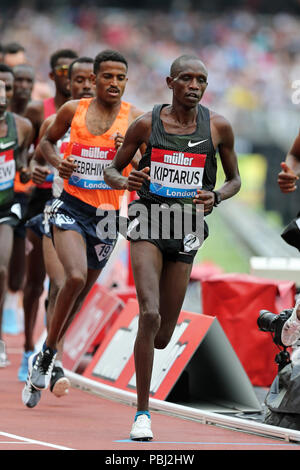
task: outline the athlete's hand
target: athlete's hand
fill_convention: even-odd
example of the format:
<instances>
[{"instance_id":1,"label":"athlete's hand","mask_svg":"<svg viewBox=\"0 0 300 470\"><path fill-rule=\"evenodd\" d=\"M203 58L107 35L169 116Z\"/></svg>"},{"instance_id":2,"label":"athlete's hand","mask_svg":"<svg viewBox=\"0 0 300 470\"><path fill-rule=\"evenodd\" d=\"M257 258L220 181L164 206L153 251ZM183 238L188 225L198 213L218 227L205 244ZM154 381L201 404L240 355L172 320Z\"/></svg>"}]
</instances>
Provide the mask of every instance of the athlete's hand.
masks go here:
<instances>
[{"instance_id":1,"label":"athlete's hand","mask_svg":"<svg viewBox=\"0 0 300 470\"><path fill-rule=\"evenodd\" d=\"M284 193L289 193L295 191L297 187L296 182L299 178L293 170L289 168L287 164L284 162L280 163L282 170L278 175L278 177L277 181L281 191Z\"/></svg>"},{"instance_id":2,"label":"athlete's hand","mask_svg":"<svg viewBox=\"0 0 300 470\"><path fill-rule=\"evenodd\" d=\"M208 214L209 213L213 210L215 198L213 191L197 190L197 195L194 197L193 202L197 205L203 205L204 214Z\"/></svg>"},{"instance_id":3,"label":"athlete's hand","mask_svg":"<svg viewBox=\"0 0 300 470\"><path fill-rule=\"evenodd\" d=\"M52 172L45 166L35 165L32 171L32 181L36 184L42 184L46 179L47 175L48 175Z\"/></svg>"},{"instance_id":4,"label":"athlete's hand","mask_svg":"<svg viewBox=\"0 0 300 470\"><path fill-rule=\"evenodd\" d=\"M29 168L27 167L23 167L19 169L20 180L22 184L26 184L31 178L31 173Z\"/></svg>"},{"instance_id":5,"label":"athlete's hand","mask_svg":"<svg viewBox=\"0 0 300 470\"><path fill-rule=\"evenodd\" d=\"M61 161L57 168L59 172L59 176L64 179L69 179L72 174L77 167L77 166L74 162L74 158L73 158L69 156L65 159Z\"/></svg>"},{"instance_id":6,"label":"athlete's hand","mask_svg":"<svg viewBox=\"0 0 300 470\"><path fill-rule=\"evenodd\" d=\"M124 141L124 136L118 132L117 133L115 139L114 138L115 146L116 150L118 150L122 145Z\"/></svg>"},{"instance_id":7,"label":"athlete's hand","mask_svg":"<svg viewBox=\"0 0 300 470\"><path fill-rule=\"evenodd\" d=\"M150 175L149 177L150 167L146 167L141 170L132 170L127 179L127 190L130 191L137 191L141 188L143 183L146 179L150 181Z\"/></svg>"}]
</instances>

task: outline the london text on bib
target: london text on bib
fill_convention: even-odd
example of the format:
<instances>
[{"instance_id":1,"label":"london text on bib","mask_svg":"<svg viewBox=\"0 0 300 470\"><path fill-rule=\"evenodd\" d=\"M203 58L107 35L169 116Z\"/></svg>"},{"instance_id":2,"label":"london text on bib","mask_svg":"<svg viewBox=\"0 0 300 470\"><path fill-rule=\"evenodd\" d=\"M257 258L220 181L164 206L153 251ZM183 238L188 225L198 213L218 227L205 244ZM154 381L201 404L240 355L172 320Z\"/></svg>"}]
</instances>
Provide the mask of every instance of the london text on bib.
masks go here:
<instances>
[{"instance_id":1,"label":"london text on bib","mask_svg":"<svg viewBox=\"0 0 300 470\"><path fill-rule=\"evenodd\" d=\"M77 167L69 179L69 184L86 189L113 189L104 182L103 171L107 166L111 164L116 153L115 149L107 147L94 147L73 143L71 154L70 156L74 158L74 162L77 166Z\"/></svg>"},{"instance_id":2,"label":"london text on bib","mask_svg":"<svg viewBox=\"0 0 300 470\"><path fill-rule=\"evenodd\" d=\"M16 167L15 163L13 150L8 150L8 151L1 153L0 154L0 190L4 190L13 187L14 183L15 173Z\"/></svg>"},{"instance_id":3,"label":"london text on bib","mask_svg":"<svg viewBox=\"0 0 300 470\"><path fill-rule=\"evenodd\" d=\"M166 197L183 198L188 198L193 197L197 194L197 190L202 188L202 184L206 155L204 154L198 154L153 148L151 154L150 191L158 195Z\"/></svg>"}]
</instances>

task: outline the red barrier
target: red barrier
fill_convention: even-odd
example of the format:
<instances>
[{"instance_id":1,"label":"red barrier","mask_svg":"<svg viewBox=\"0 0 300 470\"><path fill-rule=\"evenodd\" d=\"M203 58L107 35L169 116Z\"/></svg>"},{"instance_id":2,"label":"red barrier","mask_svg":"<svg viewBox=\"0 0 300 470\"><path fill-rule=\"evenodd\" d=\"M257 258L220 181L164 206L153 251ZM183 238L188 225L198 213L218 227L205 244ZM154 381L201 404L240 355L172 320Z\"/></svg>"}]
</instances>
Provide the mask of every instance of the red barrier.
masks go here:
<instances>
[{"instance_id":1,"label":"red barrier","mask_svg":"<svg viewBox=\"0 0 300 470\"><path fill-rule=\"evenodd\" d=\"M249 379L216 318L196 313L185 311L181 312L169 344L165 349L155 350L153 368L150 389L150 396L157 399L176 402L190 406L228 412L232 409L243 411L261 411L261 406L256 397ZM139 308L137 300L131 298L95 353L83 374L87 378L131 392L136 392L136 380L134 364L134 345L138 327Z\"/></svg>"},{"instance_id":2,"label":"red barrier","mask_svg":"<svg viewBox=\"0 0 300 470\"><path fill-rule=\"evenodd\" d=\"M257 320L261 309L269 310L274 313L280 313L283 309L293 307L295 300L295 283L287 281L273 280L259 278L245 274L225 274L211 277L202 281L202 310L205 315L211 315L217 317L225 333L241 362L253 385L260 386L270 386L277 373L277 366L274 361L276 354L280 351L274 344L270 334L259 330Z\"/></svg>"},{"instance_id":3,"label":"red barrier","mask_svg":"<svg viewBox=\"0 0 300 470\"><path fill-rule=\"evenodd\" d=\"M123 308L124 304L121 299L104 287L96 283L89 293L83 304L82 308L73 321L66 334L64 345L63 362L65 367L70 370L75 370L84 354L99 345L105 337L107 333L118 317Z\"/></svg>"},{"instance_id":4,"label":"red barrier","mask_svg":"<svg viewBox=\"0 0 300 470\"><path fill-rule=\"evenodd\" d=\"M86 369L83 375L94 380L129 391L135 390L135 375L133 351L134 343L137 331L139 308L138 303L135 299L130 299L118 319L108 333L96 352L92 360ZM165 399L183 370L195 352L199 344L206 334L214 320L212 317L182 311L178 320L177 326L178 330L176 335L176 328L173 335L171 343L169 347L173 347L170 359L165 361L157 379L155 390L152 391L151 396L160 399Z\"/></svg>"}]
</instances>

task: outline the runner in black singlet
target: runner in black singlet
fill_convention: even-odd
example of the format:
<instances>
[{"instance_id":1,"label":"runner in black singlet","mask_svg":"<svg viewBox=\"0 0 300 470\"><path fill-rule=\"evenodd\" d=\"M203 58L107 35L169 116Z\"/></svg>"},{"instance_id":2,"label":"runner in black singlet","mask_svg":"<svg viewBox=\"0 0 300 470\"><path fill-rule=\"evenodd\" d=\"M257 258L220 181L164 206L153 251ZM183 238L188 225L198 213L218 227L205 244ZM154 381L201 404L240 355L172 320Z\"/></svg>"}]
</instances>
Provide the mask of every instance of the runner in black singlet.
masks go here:
<instances>
[{"instance_id":1,"label":"runner in black singlet","mask_svg":"<svg viewBox=\"0 0 300 470\"><path fill-rule=\"evenodd\" d=\"M110 167L105 170L105 182L115 189L125 188L131 191L138 191L140 198L129 205L129 217L132 221L127 229L130 241L132 265L140 311L139 325L134 350L138 404L137 411L130 435L131 439L140 440L153 439L149 409L149 394L153 362L154 348L163 349L169 343L179 316L190 277L194 256L208 234L207 226L202 217L207 215L223 200L233 196L240 190L240 179L234 145L234 138L231 126L224 118L199 104L207 86L207 69L198 57L183 55L173 62L167 84L172 91L172 105L157 106L150 112L137 119L128 129L124 142ZM128 178L122 176L121 172L130 162L136 151L143 143L148 146L140 162L139 169L131 172ZM219 152L225 176L225 182L218 191L214 190L216 179L216 148ZM195 232L191 231L200 219L202 229ZM184 214L191 216L191 225L185 223ZM141 210L142 216L137 216L136 205ZM170 231L169 236L163 233L167 227ZM153 236L154 229L158 229L158 236ZM173 204L177 207L172 217Z\"/></svg>"},{"instance_id":2,"label":"runner in black singlet","mask_svg":"<svg viewBox=\"0 0 300 470\"><path fill-rule=\"evenodd\" d=\"M2 337L2 309L7 287L8 269L13 243L13 228L18 224L21 217L21 213L19 204L15 204L14 191L14 182L16 170L20 172L20 178L23 183L27 182L30 178L30 173L27 166L27 151L31 143L32 137L32 125L27 119L7 111L7 104L13 93L13 85L14 77L12 69L4 64L0 64L0 367L5 367L8 363L5 347Z\"/></svg>"}]
</instances>

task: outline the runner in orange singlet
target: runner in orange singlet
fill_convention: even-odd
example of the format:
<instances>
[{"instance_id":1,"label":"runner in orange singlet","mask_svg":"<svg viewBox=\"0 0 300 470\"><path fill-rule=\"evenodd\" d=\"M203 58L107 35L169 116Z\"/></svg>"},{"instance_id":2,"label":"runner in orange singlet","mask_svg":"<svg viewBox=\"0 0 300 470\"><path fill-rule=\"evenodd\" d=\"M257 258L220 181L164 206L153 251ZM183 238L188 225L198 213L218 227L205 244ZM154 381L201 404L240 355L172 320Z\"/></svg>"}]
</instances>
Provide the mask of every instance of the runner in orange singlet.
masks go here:
<instances>
[{"instance_id":1,"label":"runner in orange singlet","mask_svg":"<svg viewBox=\"0 0 300 470\"><path fill-rule=\"evenodd\" d=\"M59 341L63 336L77 311L107 262L116 242L117 236L109 238L98 232L97 227L103 217L97 215L97 209L100 205L109 204L113 214L120 208L120 199L125 192L121 190L115 191L105 184L103 177L103 168L112 162L117 149L123 141L123 136L130 123L142 113L133 106L121 100L127 81L127 61L122 55L115 51L108 50L101 53L95 58L93 80L96 86L96 98L67 102L58 112L55 120L40 142L41 151L50 164L59 170L59 174L64 180L64 189L60 197L53 202L50 221L52 225L53 237L57 254L65 270L65 280L57 296L52 319L46 340L41 351L29 358L29 383L38 390L43 390L48 387ZM71 126L70 140L63 159L58 154L55 147L56 142L66 133Z\"/></svg>"},{"instance_id":2,"label":"runner in orange singlet","mask_svg":"<svg viewBox=\"0 0 300 470\"><path fill-rule=\"evenodd\" d=\"M53 173L50 173L46 181L35 186L28 203L28 208L25 218L27 222L26 230L26 234L32 248L27 257L26 262L26 275L23 300L24 318L24 350L18 374L19 381L25 382L27 377L28 367L28 358L34 350L34 340L33 336L39 304L40 298L44 290L44 281L46 276L42 246L42 238L37 235L30 227L30 219L44 212L45 203L52 197L52 189ZM34 128L35 136L34 134L35 144L37 144L41 126L45 119L51 115L55 114L64 103L70 99L70 93L68 75L68 68L71 62L78 57L77 53L69 49L62 49L53 53L50 58L50 69L49 78L55 83L55 96L44 100L32 101L28 104L25 115L31 122Z\"/></svg>"}]
</instances>

